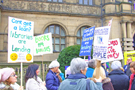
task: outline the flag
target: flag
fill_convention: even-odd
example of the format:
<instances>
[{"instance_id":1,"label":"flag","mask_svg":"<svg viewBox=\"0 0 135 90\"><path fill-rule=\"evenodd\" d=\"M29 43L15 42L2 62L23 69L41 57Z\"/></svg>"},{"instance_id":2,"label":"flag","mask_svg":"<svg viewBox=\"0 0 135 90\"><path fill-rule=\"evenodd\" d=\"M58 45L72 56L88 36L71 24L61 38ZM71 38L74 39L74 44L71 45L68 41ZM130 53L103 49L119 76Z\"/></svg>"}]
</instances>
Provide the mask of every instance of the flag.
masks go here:
<instances>
[{"instance_id":1,"label":"flag","mask_svg":"<svg viewBox=\"0 0 135 90\"><path fill-rule=\"evenodd\" d=\"M108 26L111 26L112 22L113 19L111 19L108 24Z\"/></svg>"}]
</instances>

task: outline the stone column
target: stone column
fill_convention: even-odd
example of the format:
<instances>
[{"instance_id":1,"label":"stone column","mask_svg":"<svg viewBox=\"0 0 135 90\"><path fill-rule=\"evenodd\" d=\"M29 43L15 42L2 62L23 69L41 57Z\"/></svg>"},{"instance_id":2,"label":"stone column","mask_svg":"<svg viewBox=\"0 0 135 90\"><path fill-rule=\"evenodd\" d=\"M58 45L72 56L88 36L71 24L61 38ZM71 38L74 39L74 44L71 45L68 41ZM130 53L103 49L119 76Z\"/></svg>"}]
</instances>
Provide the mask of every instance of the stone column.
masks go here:
<instances>
[{"instance_id":1,"label":"stone column","mask_svg":"<svg viewBox=\"0 0 135 90\"><path fill-rule=\"evenodd\" d=\"M0 25L1 23L1 8L0 10Z\"/></svg>"},{"instance_id":2,"label":"stone column","mask_svg":"<svg viewBox=\"0 0 135 90\"><path fill-rule=\"evenodd\" d=\"M128 21L127 24L127 38L132 38L133 37L131 33L132 32L131 27L131 25L132 21Z\"/></svg>"},{"instance_id":3,"label":"stone column","mask_svg":"<svg viewBox=\"0 0 135 90\"><path fill-rule=\"evenodd\" d=\"M123 37L124 38L128 37L127 36L126 31L126 22L121 22L122 31Z\"/></svg>"}]
</instances>

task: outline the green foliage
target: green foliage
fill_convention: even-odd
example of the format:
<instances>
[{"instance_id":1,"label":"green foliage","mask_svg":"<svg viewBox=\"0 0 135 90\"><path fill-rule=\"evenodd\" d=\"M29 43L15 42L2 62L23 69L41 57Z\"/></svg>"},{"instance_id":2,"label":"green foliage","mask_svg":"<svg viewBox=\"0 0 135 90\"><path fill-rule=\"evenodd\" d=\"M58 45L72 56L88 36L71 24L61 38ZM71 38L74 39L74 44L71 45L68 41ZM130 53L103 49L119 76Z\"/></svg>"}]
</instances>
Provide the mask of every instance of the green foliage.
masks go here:
<instances>
[{"instance_id":1,"label":"green foliage","mask_svg":"<svg viewBox=\"0 0 135 90\"><path fill-rule=\"evenodd\" d=\"M69 66L72 59L76 57L79 57L79 54L81 45L72 45L74 46L70 46L63 49L60 53L58 57L58 59L57 59L60 64L60 69L64 74L65 72L65 66Z\"/></svg>"},{"instance_id":2,"label":"green foliage","mask_svg":"<svg viewBox=\"0 0 135 90\"><path fill-rule=\"evenodd\" d=\"M58 57L58 59L57 59L60 64L60 70L63 72L61 73L65 73L65 66L70 66L70 63L73 58L79 57L79 56L81 45L72 45L74 46L70 46L63 49L60 53ZM93 49L92 48L91 54L91 58L93 58L93 55L92 57L93 53ZM84 58L83 56L79 58ZM87 59L88 59L88 55L86 58Z\"/></svg>"}]
</instances>

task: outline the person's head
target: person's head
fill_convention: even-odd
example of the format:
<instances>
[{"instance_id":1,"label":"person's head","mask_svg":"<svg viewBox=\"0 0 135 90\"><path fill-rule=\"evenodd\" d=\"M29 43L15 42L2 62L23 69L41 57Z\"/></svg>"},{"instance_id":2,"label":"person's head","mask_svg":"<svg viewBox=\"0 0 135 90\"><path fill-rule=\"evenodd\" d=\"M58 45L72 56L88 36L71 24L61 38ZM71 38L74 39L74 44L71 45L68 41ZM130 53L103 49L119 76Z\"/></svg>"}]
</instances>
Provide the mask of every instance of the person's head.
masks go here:
<instances>
[{"instance_id":1,"label":"person's head","mask_svg":"<svg viewBox=\"0 0 135 90\"><path fill-rule=\"evenodd\" d=\"M100 65L105 67L106 63L100 63L102 64Z\"/></svg>"},{"instance_id":2,"label":"person's head","mask_svg":"<svg viewBox=\"0 0 135 90\"><path fill-rule=\"evenodd\" d=\"M96 66L96 60L91 59L88 63L88 67L91 68L95 68Z\"/></svg>"},{"instance_id":3,"label":"person's head","mask_svg":"<svg viewBox=\"0 0 135 90\"><path fill-rule=\"evenodd\" d=\"M134 73L135 73L135 61L133 62L131 62L130 67L131 72Z\"/></svg>"},{"instance_id":4,"label":"person's head","mask_svg":"<svg viewBox=\"0 0 135 90\"><path fill-rule=\"evenodd\" d=\"M128 60L127 58L128 64L132 62L132 58L128 58Z\"/></svg>"},{"instance_id":5,"label":"person's head","mask_svg":"<svg viewBox=\"0 0 135 90\"><path fill-rule=\"evenodd\" d=\"M71 74L81 73L85 75L87 70L87 65L85 61L83 59L79 58L73 58L70 64L70 68Z\"/></svg>"},{"instance_id":6,"label":"person's head","mask_svg":"<svg viewBox=\"0 0 135 90\"><path fill-rule=\"evenodd\" d=\"M39 65L35 64L32 64L28 66L25 77L25 81L26 83L28 79L31 78L35 78L37 81L37 76L38 76L40 71L39 70Z\"/></svg>"},{"instance_id":7,"label":"person's head","mask_svg":"<svg viewBox=\"0 0 135 90\"><path fill-rule=\"evenodd\" d=\"M0 69L1 75L0 83L1 82L3 82L8 85L13 84L17 82L17 74L16 76L15 72L13 68L2 68L4 69Z\"/></svg>"},{"instance_id":8,"label":"person's head","mask_svg":"<svg viewBox=\"0 0 135 90\"><path fill-rule=\"evenodd\" d=\"M111 65L112 70L121 70L121 66L122 68L121 63L120 61L119 61L113 61Z\"/></svg>"},{"instance_id":9,"label":"person's head","mask_svg":"<svg viewBox=\"0 0 135 90\"><path fill-rule=\"evenodd\" d=\"M57 73L60 65L58 61L56 60L55 60L51 62L49 66L49 69L54 72Z\"/></svg>"},{"instance_id":10,"label":"person's head","mask_svg":"<svg viewBox=\"0 0 135 90\"><path fill-rule=\"evenodd\" d=\"M100 66L99 70L97 67L96 67L93 73L93 78L96 78L97 72L98 72L99 76L103 77L102 78L102 79L106 78L105 69L104 71L103 67ZM99 71L97 71L98 69Z\"/></svg>"}]
</instances>

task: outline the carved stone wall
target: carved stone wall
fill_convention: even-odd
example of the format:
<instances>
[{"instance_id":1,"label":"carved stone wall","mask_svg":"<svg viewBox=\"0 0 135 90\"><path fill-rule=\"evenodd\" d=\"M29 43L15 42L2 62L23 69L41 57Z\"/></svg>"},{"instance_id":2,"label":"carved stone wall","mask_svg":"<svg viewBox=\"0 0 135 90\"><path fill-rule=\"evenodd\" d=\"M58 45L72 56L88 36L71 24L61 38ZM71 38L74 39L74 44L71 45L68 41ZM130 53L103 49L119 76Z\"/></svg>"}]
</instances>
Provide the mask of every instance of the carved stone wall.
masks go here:
<instances>
[{"instance_id":1,"label":"carved stone wall","mask_svg":"<svg viewBox=\"0 0 135 90\"><path fill-rule=\"evenodd\" d=\"M2 5L3 9L8 10L22 11L37 12L51 13L56 14L61 14L76 15L89 15L89 16L91 15L100 16L101 12L101 11L100 7L94 6L86 6L70 4L62 3L52 3L40 2L24 1L16 1L8 0L4 0L3 4Z\"/></svg>"}]
</instances>

